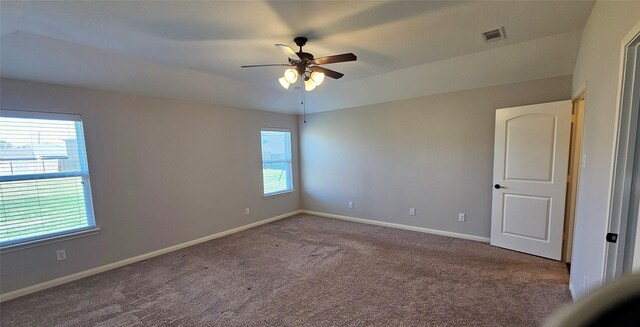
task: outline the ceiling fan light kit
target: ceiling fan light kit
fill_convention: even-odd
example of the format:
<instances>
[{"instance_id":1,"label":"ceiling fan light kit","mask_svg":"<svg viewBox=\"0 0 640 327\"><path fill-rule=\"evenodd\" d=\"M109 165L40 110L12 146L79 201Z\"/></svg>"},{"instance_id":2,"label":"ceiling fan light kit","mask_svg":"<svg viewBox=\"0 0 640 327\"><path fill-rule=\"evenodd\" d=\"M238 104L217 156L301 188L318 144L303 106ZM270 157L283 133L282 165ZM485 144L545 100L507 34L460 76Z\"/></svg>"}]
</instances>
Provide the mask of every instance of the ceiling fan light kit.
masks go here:
<instances>
[{"instance_id":1,"label":"ceiling fan light kit","mask_svg":"<svg viewBox=\"0 0 640 327\"><path fill-rule=\"evenodd\" d=\"M314 72L311 73L310 77L317 86L321 85L324 80L325 75L323 73L314 71Z\"/></svg>"},{"instance_id":2,"label":"ceiling fan light kit","mask_svg":"<svg viewBox=\"0 0 640 327\"><path fill-rule=\"evenodd\" d=\"M284 78L286 77L280 77L278 80L282 87L286 89L288 89L290 85L290 83Z\"/></svg>"},{"instance_id":3,"label":"ceiling fan light kit","mask_svg":"<svg viewBox=\"0 0 640 327\"><path fill-rule=\"evenodd\" d=\"M297 81L298 75L297 71L293 69L288 69L284 71L284 76L283 76L286 81L291 84L295 83Z\"/></svg>"},{"instance_id":4,"label":"ceiling fan light kit","mask_svg":"<svg viewBox=\"0 0 640 327\"><path fill-rule=\"evenodd\" d=\"M241 68L268 66L283 66L294 67L285 70L283 76L277 79L283 88L288 89L290 85L294 83L301 77L304 82L306 91L311 91L323 83L325 76L335 79L341 78L344 74L328 69L322 67L319 65L352 61L356 61L357 57L352 53L348 53L337 55L316 58L310 53L305 52L301 49L307 42L307 37L297 37L293 40L299 48L298 52L293 51L292 47L282 44L274 45L281 50L288 58L288 64L248 65Z\"/></svg>"},{"instance_id":5,"label":"ceiling fan light kit","mask_svg":"<svg viewBox=\"0 0 640 327\"><path fill-rule=\"evenodd\" d=\"M312 91L317 85L318 84L314 83L312 79L308 78L304 81L305 86L305 90L308 91Z\"/></svg>"}]
</instances>

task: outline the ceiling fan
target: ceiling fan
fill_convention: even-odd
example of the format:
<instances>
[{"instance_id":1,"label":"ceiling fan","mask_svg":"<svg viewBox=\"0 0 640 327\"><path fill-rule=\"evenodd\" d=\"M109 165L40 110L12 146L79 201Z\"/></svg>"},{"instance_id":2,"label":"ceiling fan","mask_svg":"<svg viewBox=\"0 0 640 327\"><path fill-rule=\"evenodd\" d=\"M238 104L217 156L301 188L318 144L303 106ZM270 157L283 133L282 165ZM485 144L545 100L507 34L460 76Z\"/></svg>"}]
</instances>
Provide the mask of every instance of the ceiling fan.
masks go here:
<instances>
[{"instance_id":1,"label":"ceiling fan","mask_svg":"<svg viewBox=\"0 0 640 327\"><path fill-rule=\"evenodd\" d=\"M304 78L305 90L310 91L323 82L325 76L336 79L343 77L342 73L322 67L319 65L338 63L358 60L355 54L349 53L316 58L310 53L302 51L302 48L308 40L306 37L297 37L293 40L300 49L297 53L289 46L282 44L275 44L288 58L288 64L272 64L250 65L240 66L243 68L271 66L281 66L296 67L285 70L283 77L279 78L280 84L287 90L291 84L296 82L299 76Z\"/></svg>"}]
</instances>

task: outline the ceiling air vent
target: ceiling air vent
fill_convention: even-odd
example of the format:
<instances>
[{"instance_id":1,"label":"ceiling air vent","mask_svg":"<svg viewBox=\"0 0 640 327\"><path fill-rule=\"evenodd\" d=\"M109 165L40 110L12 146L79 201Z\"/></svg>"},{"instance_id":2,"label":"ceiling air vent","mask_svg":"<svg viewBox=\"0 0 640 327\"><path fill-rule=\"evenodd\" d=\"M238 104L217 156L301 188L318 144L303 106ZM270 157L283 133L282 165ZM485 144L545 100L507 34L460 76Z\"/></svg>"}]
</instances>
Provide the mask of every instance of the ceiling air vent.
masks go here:
<instances>
[{"instance_id":1,"label":"ceiling air vent","mask_svg":"<svg viewBox=\"0 0 640 327\"><path fill-rule=\"evenodd\" d=\"M507 38L504 31L504 27L500 27L500 28L488 31L481 33L483 38L485 42L491 42Z\"/></svg>"}]
</instances>

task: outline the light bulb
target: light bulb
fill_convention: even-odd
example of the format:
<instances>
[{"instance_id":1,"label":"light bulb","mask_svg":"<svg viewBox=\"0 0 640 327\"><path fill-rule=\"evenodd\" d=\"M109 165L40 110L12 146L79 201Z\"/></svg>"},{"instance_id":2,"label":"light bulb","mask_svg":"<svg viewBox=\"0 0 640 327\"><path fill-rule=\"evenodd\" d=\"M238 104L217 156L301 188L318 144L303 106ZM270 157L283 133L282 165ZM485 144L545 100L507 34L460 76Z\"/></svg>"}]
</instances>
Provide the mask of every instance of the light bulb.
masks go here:
<instances>
[{"instance_id":1,"label":"light bulb","mask_svg":"<svg viewBox=\"0 0 640 327\"><path fill-rule=\"evenodd\" d=\"M296 70L292 69L286 69L284 73L284 78L288 83L292 84L296 82L298 77L298 73Z\"/></svg>"},{"instance_id":2,"label":"light bulb","mask_svg":"<svg viewBox=\"0 0 640 327\"><path fill-rule=\"evenodd\" d=\"M288 89L290 84L290 83L286 81L284 77L279 78L278 80L282 86L283 88Z\"/></svg>"},{"instance_id":3,"label":"light bulb","mask_svg":"<svg viewBox=\"0 0 640 327\"><path fill-rule=\"evenodd\" d=\"M311 73L310 77L316 85L321 85L324 79L325 75L324 73L314 71L314 72Z\"/></svg>"},{"instance_id":4,"label":"light bulb","mask_svg":"<svg viewBox=\"0 0 640 327\"><path fill-rule=\"evenodd\" d=\"M305 81L305 90L308 91L312 91L317 86L315 82L310 78L306 80Z\"/></svg>"}]
</instances>

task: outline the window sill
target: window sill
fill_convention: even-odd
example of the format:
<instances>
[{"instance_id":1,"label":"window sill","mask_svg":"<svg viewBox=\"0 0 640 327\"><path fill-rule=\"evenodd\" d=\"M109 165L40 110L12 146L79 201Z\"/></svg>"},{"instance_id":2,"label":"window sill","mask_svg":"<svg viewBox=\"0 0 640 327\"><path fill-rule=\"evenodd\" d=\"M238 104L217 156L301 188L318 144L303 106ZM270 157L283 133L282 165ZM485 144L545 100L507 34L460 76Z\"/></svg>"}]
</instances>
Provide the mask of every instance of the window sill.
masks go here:
<instances>
[{"instance_id":1,"label":"window sill","mask_svg":"<svg viewBox=\"0 0 640 327\"><path fill-rule=\"evenodd\" d=\"M290 194L295 192L295 190L293 189L291 190L283 191L279 192L271 193L265 195L262 197L266 199L268 198L285 195Z\"/></svg>"},{"instance_id":2,"label":"window sill","mask_svg":"<svg viewBox=\"0 0 640 327\"><path fill-rule=\"evenodd\" d=\"M22 243L11 245L4 246L0 248L0 255L3 254L27 249L41 246L54 243L85 237L99 234L100 228L96 227L92 229L73 232L67 234L52 236L52 237L29 241Z\"/></svg>"}]
</instances>

